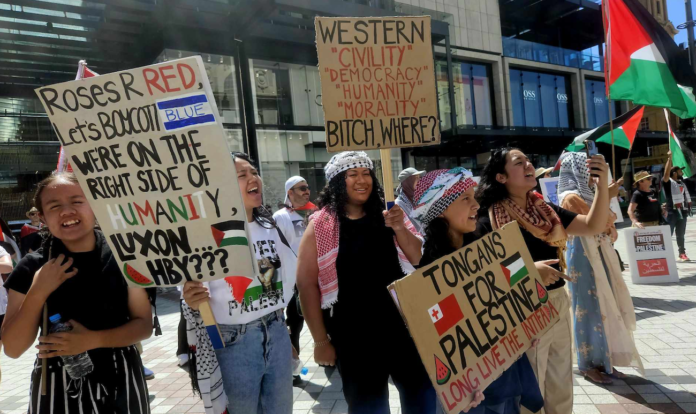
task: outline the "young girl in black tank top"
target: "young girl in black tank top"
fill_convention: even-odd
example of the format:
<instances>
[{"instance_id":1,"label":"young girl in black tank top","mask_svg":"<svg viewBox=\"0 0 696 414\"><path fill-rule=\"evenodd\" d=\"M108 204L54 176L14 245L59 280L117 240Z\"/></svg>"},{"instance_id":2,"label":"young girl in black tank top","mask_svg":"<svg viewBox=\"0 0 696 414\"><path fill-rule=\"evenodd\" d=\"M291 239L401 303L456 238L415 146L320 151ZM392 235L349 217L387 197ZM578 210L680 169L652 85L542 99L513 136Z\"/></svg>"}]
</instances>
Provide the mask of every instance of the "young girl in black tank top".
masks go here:
<instances>
[{"instance_id":1,"label":"young girl in black tank top","mask_svg":"<svg viewBox=\"0 0 696 414\"><path fill-rule=\"evenodd\" d=\"M62 321L72 326L72 331L57 333L41 332L38 356L31 377L29 413L78 412L149 413L148 391L143 374L142 362L134 344L149 337L152 331L151 307L145 290L127 286L102 232L95 229L95 217L82 190L73 174L62 173L53 175L39 183L34 202L48 231L40 249L22 259L10 276L5 286L9 293L7 313L2 329L2 336L5 340L5 354L16 359L29 350L36 338L42 323L42 310L46 304L49 316L60 314ZM92 361L92 371L80 378L71 378L61 357L86 353ZM47 359L46 395L42 395L42 359Z\"/></svg>"}]
</instances>

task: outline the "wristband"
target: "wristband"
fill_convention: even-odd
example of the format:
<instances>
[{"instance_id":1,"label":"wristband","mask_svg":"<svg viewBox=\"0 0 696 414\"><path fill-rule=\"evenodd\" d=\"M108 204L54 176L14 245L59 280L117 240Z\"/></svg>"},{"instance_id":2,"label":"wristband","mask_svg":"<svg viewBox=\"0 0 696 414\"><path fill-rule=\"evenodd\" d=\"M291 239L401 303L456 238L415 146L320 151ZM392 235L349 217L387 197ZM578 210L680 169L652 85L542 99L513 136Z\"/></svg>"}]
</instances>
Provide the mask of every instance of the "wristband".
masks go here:
<instances>
[{"instance_id":1,"label":"wristband","mask_svg":"<svg viewBox=\"0 0 696 414\"><path fill-rule=\"evenodd\" d=\"M318 342L314 342L313 347L316 348L321 347L327 345L331 342L331 338L329 334L327 334L327 339L323 341Z\"/></svg>"}]
</instances>

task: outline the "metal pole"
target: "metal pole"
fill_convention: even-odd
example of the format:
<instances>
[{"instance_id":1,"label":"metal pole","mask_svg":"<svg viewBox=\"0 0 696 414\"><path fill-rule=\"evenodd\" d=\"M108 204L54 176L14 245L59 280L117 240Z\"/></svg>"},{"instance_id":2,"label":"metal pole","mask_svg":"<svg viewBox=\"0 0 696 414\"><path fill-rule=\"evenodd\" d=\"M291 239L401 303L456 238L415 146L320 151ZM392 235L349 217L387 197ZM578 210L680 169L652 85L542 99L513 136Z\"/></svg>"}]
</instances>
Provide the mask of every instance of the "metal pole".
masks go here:
<instances>
[{"instance_id":1,"label":"metal pole","mask_svg":"<svg viewBox=\"0 0 696 414\"><path fill-rule=\"evenodd\" d=\"M453 134L456 134L457 128L457 122L456 105L454 93L453 78L453 64L452 59L450 42L450 38L449 34L445 36L446 48L447 67L448 73L448 85L450 104L450 115L451 123Z\"/></svg>"},{"instance_id":2,"label":"metal pole","mask_svg":"<svg viewBox=\"0 0 696 414\"><path fill-rule=\"evenodd\" d=\"M694 29L692 7L691 0L685 0L686 15L687 23L687 32L689 53L690 61L692 68L696 67L696 46L694 42Z\"/></svg>"}]
</instances>

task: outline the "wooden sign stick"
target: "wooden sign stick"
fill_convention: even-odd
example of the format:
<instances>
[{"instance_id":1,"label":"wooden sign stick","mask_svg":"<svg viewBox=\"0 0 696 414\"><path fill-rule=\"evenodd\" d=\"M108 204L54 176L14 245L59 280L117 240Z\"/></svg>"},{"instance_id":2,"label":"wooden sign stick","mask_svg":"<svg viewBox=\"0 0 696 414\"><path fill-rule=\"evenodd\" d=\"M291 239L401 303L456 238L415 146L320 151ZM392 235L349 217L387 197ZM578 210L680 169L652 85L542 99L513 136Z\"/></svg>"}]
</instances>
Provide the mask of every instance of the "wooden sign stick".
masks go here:
<instances>
[{"instance_id":1,"label":"wooden sign stick","mask_svg":"<svg viewBox=\"0 0 696 414\"><path fill-rule=\"evenodd\" d=\"M41 363L42 367L41 378L41 395L44 396L47 394L47 358L43 358ZM48 333L48 315L47 304L44 304L43 308L42 319L42 335L47 337Z\"/></svg>"},{"instance_id":2,"label":"wooden sign stick","mask_svg":"<svg viewBox=\"0 0 696 414\"><path fill-rule=\"evenodd\" d=\"M199 305L199 310L212 344L214 349L223 349L225 346L218 326L211 308L209 302L204 302Z\"/></svg>"},{"instance_id":3,"label":"wooden sign stick","mask_svg":"<svg viewBox=\"0 0 696 414\"><path fill-rule=\"evenodd\" d=\"M380 154L382 169L382 175L383 185L385 196L385 200L387 204L387 211L394 205L394 194L392 173L391 156L391 149L381 149Z\"/></svg>"}]
</instances>

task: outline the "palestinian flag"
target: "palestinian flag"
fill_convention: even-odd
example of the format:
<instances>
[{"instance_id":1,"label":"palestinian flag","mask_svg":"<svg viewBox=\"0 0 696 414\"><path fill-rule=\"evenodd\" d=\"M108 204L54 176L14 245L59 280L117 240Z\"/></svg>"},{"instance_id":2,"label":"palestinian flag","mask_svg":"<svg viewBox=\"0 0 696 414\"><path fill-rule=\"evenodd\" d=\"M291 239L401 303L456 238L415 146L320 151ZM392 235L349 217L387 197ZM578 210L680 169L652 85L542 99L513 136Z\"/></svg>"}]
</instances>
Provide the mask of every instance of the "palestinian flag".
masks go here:
<instances>
[{"instance_id":1,"label":"palestinian flag","mask_svg":"<svg viewBox=\"0 0 696 414\"><path fill-rule=\"evenodd\" d=\"M669 138L669 148L672 153L672 164L675 166L681 167L685 178L688 178L692 176L696 173L696 159L692 151L680 140L676 136L670 125L667 111L665 109L665 115L667 119Z\"/></svg>"},{"instance_id":2,"label":"palestinian flag","mask_svg":"<svg viewBox=\"0 0 696 414\"><path fill-rule=\"evenodd\" d=\"M511 256L500 263L503 272L511 287L528 275L529 273L521 256L519 251Z\"/></svg>"},{"instance_id":3,"label":"palestinian flag","mask_svg":"<svg viewBox=\"0 0 696 414\"><path fill-rule=\"evenodd\" d=\"M211 230L217 247L222 247L236 245L240 245L247 246L248 244L244 221L238 220L229 220L231 221L222 222L211 226Z\"/></svg>"},{"instance_id":4,"label":"palestinian flag","mask_svg":"<svg viewBox=\"0 0 696 414\"><path fill-rule=\"evenodd\" d=\"M690 118L696 116L696 101L692 90L696 83L696 75L670 36L641 4L636 0L603 0L603 14L605 33L607 41L606 63L607 93L615 100L628 100L637 105L644 105L667 108L681 118Z\"/></svg>"},{"instance_id":5,"label":"palestinian flag","mask_svg":"<svg viewBox=\"0 0 696 414\"><path fill-rule=\"evenodd\" d=\"M644 107L642 105L634 108L613 120L614 134L614 144L623 148L630 149L634 141L636 133L643 115ZM610 124L608 122L590 131L584 133L576 137L573 142L566 149L566 151L573 152L583 151L585 148L584 142L587 140L611 144L612 140L610 128Z\"/></svg>"}]
</instances>

